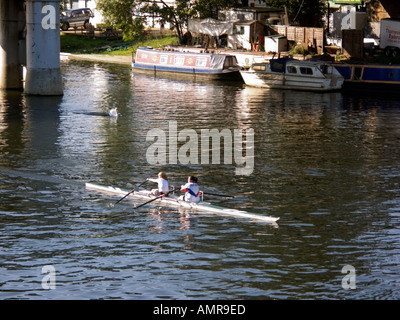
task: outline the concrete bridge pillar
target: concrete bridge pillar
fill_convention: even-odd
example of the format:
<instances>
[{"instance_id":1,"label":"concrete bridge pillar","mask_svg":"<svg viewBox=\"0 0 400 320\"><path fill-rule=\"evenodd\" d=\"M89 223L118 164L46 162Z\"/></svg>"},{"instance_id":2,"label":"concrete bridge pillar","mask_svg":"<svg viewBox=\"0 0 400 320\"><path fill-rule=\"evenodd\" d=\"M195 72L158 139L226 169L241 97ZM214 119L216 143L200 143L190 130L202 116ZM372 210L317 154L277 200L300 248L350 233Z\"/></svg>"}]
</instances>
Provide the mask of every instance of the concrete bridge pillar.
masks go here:
<instances>
[{"instance_id":1,"label":"concrete bridge pillar","mask_svg":"<svg viewBox=\"0 0 400 320\"><path fill-rule=\"evenodd\" d=\"M41 0L26 0L26 18L27 24L26 47L26 55L27 63L26 68L25 93L33 95L62 95L63 91L62 78L60 68L60 24L59 20L60 12L60 0L43 1Z\"/></svg>"},{"instance_id":2,"label":"concrete bridge pillar","mask_svg":"<svg viewBox=\"0 0 400 320\"><path fill-rule=\"evenodd\" d=\"M23 85L22 78L22 68L20 58L20 54L21 50L20 46L22 43L23 31L25 23L25 17L22 0L16 0L12 1L6 0L0 0L0 89L22 89Z\"/></svg>"}]
</instances>

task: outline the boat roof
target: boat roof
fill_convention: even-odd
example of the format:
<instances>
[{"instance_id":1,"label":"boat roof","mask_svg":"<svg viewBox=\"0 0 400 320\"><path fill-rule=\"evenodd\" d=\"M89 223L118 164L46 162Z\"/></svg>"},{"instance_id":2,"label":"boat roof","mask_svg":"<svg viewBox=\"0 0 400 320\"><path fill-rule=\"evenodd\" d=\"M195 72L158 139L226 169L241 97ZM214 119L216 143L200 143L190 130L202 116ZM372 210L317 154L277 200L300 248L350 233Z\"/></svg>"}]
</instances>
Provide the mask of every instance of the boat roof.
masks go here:
<instances>
[{"instance_id":1,"label":"boat roof","mask_svg":"<svg viewBox=\"0 0 400 320\"><path fill-rule=\"evenodd\" d=\"M288 64L294 64L302 66L315 66L323 64L330 64L330 62L318 60L299 60L287 57L283 57L285 58L272 59L268 61L270 62L258 62L253 64L256 65L264 65L269 63L271 67L271 71L274 68L280 69L287 65Z\"/></svg>"},{"instance_id":2,"label":"boat roof","mask_svg":"<svg viewBox=\"0 0 400 320\"><path fill-rule=\"evenodd\" d=\"M208 52L188 51L174 50L176 49L166 50L154 48L148 46L146 47L138 47L137 51L138 50L151 51L168 54L179 54L198 55L206 55L213 56L211 55L226 56L234 56L234 55L226 53L212 52Z\"/></svg>"}]
</instances>

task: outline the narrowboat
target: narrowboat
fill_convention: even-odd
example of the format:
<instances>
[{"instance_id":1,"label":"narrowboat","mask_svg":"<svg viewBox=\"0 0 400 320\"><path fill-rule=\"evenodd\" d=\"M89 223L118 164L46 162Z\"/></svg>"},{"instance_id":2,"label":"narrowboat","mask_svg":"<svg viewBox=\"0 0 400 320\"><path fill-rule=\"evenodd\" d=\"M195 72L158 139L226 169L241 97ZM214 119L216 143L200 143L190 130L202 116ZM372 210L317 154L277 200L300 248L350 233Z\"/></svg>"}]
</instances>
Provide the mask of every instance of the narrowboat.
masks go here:
<instances>
[{"instance_id":1,"label":"narrowboat","mask_svg":"<svg viewBox=\"0 0 400 320\"><path fill-rule=\"evenodd\" d=\"M272 59L268 62L254 63L249 70L240 70L242 77L246 85L265 88L288 89L297 90L316 91L321 92L339 90L342 88L344 79L332 64L321 61L312 61L310 60L302 61L291 58L280 58L276 59Z\"/></svg>"},{"instance_id":2,"label":"narrowboat","mask_svg":"<svg viewBox=\"0 0 400 320\"><path fill-rule=\"evenodd\" d=\"M184 52L172 49L166 50L154 49L150 47L139 47L136 52L136 56L132 64L132 70L135 72L151 74L156 76L161 75L167 75L177 77L182 77L195 79L218 80L229 80L242 81L240 74L240 69L235 56L227 54L200 52Z\"/></svg>"},{"instance_id":3,"label":"narrowboat","mask_svg":"<svg viewBox=\"0 0 400 320\"><path fill-rule=\"evenodd\" d=\"M351 63L336 63L335 67L344 78L344 82L343 89L346 90L362 91L367 92L399 92L400 88L400 65L371 64Z\"/></svg>"}]
</instances>

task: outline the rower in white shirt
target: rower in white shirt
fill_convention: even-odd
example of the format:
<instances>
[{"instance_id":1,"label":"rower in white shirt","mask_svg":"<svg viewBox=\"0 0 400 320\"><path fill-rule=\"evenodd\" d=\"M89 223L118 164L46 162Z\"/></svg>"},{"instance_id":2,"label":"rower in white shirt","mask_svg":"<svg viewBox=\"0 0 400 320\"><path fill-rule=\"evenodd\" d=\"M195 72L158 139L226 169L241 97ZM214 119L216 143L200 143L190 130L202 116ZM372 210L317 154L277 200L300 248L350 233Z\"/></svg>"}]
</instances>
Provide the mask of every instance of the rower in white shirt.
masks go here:
<instances>
[{"instance_id":1,"label":"rower in white shirt","mask_svg":"<svg viewBox=\"0 0 400 320\"><path fill-rule=\"evenodd\" d=\"M198 203L201 199L200 194L201 194L200 189L197 183L198 181L197 177L193 176L189 176L188 181L189 182L181 186L181 191L185 191L185 195L181 196L180 199L181 200Z\"/></svg>"},{"instance_id":2,"label":"rower in white shirt","mask_svg":"<svg viewBox=\"0 0 400 320\"><path fill-rule=\"evenodd\" d=\"M152 189L150 193L151 195L155 195L157 196L163 194L167 194L169 191L169 186L167 176L164 172L160 172L158 173L158 177L157 179L153 179L149 178L147 180L158 184L158 189Z\"/></svg>"}]
</instances>

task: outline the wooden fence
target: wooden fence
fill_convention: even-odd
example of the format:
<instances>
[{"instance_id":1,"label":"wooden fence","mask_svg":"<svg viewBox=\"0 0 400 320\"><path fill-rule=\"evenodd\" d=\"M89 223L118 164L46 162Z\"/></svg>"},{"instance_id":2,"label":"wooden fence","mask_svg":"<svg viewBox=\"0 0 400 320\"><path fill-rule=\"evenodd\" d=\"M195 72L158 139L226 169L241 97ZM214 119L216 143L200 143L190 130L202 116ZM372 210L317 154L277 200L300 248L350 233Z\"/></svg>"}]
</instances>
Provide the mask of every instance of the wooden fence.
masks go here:
<instances>
[{"instance_id":1,"label":"wooden fence","mask_svg":"<svg viewBox=\"0 0 400 320\"><path fill-rule=\"evenodd\" d=\"M315 50L318 54L322 54L324 50L324 32L323 28L298 27L293 26L279 25L271 25L267 27L269 27L272 34L277 34L282 35L286 37L288 41L293 41L304 46Z\"/></svg>"}]
</instances>

